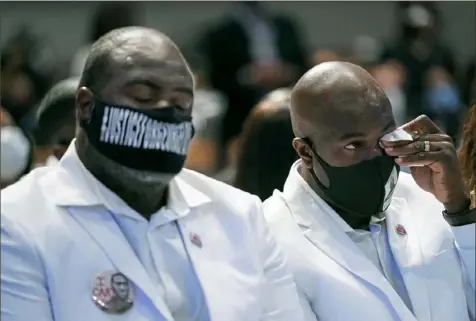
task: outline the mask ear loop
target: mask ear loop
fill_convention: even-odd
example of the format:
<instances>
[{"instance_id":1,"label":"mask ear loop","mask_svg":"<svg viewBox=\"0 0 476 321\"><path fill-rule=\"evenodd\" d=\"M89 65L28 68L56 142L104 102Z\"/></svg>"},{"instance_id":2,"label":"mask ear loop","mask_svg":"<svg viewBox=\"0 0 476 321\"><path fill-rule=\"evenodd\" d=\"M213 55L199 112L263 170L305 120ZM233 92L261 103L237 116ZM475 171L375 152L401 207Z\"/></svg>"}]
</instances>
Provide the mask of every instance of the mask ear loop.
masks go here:
<instances>
[{"instance_id":1,"label":"mask ear loop","mask_svg":"<svg viewBox=\"0 0 476 321\"><path fill-rule=\"evenodd\" d=\"M314 157L312 158L316 157L322 162L326 164L327 164L317 153L313 147L313 145L311 141L308 137L304 137L302 138L301 138L307 145L311 155ZM318 178L313 168L309 169L308 169L315 182L319 189L326 190L328 190L328 187L324 186L324 185Z\"/></svg>"},{"instance_id":2,"label":"mask ear loop","mask_svg":"<svg viewBox=\"0 0 476 321\"><path fill-rule=\"evenodd\" d=\"M316 152L314 150L313 145L311 141L308 137L302 137L304 138L299 138L301 139L305 142L309 150L309 154L315 156Z\"/></svg>"}]
</instances>

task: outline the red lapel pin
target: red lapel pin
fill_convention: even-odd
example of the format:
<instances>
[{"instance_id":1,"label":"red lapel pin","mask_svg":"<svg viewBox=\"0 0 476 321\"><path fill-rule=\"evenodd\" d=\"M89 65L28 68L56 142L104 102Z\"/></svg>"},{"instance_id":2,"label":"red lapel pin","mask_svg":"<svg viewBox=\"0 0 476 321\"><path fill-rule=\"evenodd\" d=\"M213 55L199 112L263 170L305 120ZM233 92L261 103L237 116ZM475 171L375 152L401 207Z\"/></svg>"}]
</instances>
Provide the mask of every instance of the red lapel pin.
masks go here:
<instances>
[{"instance_id":1,"label":"red lapel pin","mask_svg":"<svg viewBox=\"0 0 476 321\"><path fill-rule=\"evenodd\" d=\"M403 225L398 224L395 229L396 232L400 235L407 235L407 232Z\"/></svg>"},{"instance_id":2,"label":"red lapel pin","mask_svg":"<svg viewBox=\"0 0 476 321\"><path fill-rule=\"evenodd\" d=\"M192 243L193 244L200 248L202 247L202 243L201 239L198 235L194 233L190 233L190 240Z\"/></svg>"}]
</instances>

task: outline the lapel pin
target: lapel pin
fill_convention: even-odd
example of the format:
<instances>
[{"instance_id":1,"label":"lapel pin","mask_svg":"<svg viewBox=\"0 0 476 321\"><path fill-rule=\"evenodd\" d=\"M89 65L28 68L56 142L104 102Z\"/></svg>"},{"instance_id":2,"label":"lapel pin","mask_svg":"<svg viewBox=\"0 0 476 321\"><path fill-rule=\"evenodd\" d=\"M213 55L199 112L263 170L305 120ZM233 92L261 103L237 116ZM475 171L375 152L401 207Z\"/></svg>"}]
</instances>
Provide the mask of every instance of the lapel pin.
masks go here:
<instances>
[{"instance_id":1,"label":"lapel pin","mask_svg":"<svg viewBox=\"0 0 476 321\"><path fill-rule=\"evenodd\" d=\"M194 233L190 233L190 239L191 243L193 243L195 245L200 248L202 247L202 243L201 239L198 235Z\"/></svg>"},{"instance_id":2,"label":"lapel pin","mask_svg":"<svg viewBox=\"0 0 476 321\"><path fill-rule=\"evenodd\" d=\"M400 235L407 235L407 232L403 225L398 224L395 229L396 232Z\"/></svg>"},{"instance_id":3,"label":"lapel pin","mask_svg":"<svg viewBox=\"0 0 476 321\"><path fill-rule=\"evenodd\" d=\"M101 274L95 277L92 293L92 297L97 306L104 311L111 314L122 314L128 311L133 306L135 294L134 288L132 284L126 276L119 272L109 271Z\"/></svg>"}]
</instances>

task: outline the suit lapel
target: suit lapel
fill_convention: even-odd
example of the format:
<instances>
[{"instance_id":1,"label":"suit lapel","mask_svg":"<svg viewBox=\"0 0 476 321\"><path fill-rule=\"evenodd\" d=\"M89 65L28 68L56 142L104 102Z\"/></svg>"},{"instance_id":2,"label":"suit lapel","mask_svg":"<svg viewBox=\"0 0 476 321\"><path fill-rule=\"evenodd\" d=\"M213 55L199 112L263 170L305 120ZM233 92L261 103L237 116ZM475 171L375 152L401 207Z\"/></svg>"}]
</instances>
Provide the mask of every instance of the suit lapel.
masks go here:
<instances>
[{"instance_id":1,"label":"suit lapel","mask_svg":"<svg viewBox=\"0 0 476 321\"><path fill-rule=\"evenodd\" d=\"M324 201L317 196L313 197L307 189L302 184L306 184L296 171L296 174L291 173L286 182L283 192L284 197L291 212L306 238L329 257L356 277L369 286L374 288L377 293L388 302L388 307L394 310L395 314L399 316L404 321L416 319L408 309L403 301L378 269L364 255L354 242L349 238L338 224L331 219L331 215L337 215L334 210L327 205Z\"/></svg>"},{"instance_id":2,"label":"suit lapel","mask_svg":"<svg viewBox=\"0 0 476 321\"><path fill-rule=\"evenodd\" d=\"M162 316L164 320L173 320L169 311L162 299L160 294L157 288L153 286L149 276L124 236L123 233L110 213L103 209L82 207L71 207L67 209L73 217L89 234L96 242L115 267L135 284L151 301ZM99 274L104 271L98 271Z\"/></svg>"},{"instance_id":3,"label":"suit lapel","mask_svg":"<svg viewBox=\"0 0 476 321\"><path fill-rule=\"evenodd\" d=\"M424 264L417 229L412 219L413 216L409 209L405 199L394 197L391 206L386 213L387 221L387 229L390 246L399 269L401 271L404 282L413 307L413 311L418 320L431 320L429 292L424 277Z\"/></svg>"},{"instance_id":4,"label":"suit lapel","mask_svg":"<svg viewBox=\"0 0 476 321\"><path fill-rule=\"evenodd\" d=\"M213 291L209 291L209 286L214 279L213 272L215 267L212 260L203 259L206 255L207 249L203 250L204 244L201 242L205 242L205 246L210 247L206 240L202 239L206 233L204 230L195 230L190 226L191 222L188 220L181 220L178 225L183 241L183 243L189 259L192 264L195 273L197 277L198 285L201 289L204 300L203 304L202 317L206 320L219 320L219 316L213 314L213 310L207 302L213 302L215 305L219 299L212 300L215 298ZM205 317L206 314L209 317Z\"/></svg>"},{"instance_id":5,"label":"suit lapel","mask_svg":"<svg viewBox=\"0 0 476 321\"><path fill-rule=\"evenodd\" d=\"M414 320L414 317L396 292L378 269L363 254L353 241L330 220L320 216L318 224L314 223L307 227L300 224L304 235L308 240L345 269L380 293L379 296L385 297L388 302L389 307L393 308L396 314L400 315L403 320ZM304 207L297 208L291 205L291 210L299 216L301 211Z\"/></svg>"},{"instance_id":6,"label":"suit lapel","mask_svg":"<svg viewBox=\"0 0 476 321\"><path fill-rule=\"evenodd\" d=\"M241 247L241 240L229 234L230 229L234 227L229 221L220 219L220 215L216 213L210 214L210 209L193 209L194 213L186 218L178 222L186 250L191 261L204 297L204 302L200 320L222 321L243 320L255 320L261 314L260 295L262 295L259 285L260 279L257 272L255 276L251 272L254 268L253 259Z\"/></svg>"}]
</instances>

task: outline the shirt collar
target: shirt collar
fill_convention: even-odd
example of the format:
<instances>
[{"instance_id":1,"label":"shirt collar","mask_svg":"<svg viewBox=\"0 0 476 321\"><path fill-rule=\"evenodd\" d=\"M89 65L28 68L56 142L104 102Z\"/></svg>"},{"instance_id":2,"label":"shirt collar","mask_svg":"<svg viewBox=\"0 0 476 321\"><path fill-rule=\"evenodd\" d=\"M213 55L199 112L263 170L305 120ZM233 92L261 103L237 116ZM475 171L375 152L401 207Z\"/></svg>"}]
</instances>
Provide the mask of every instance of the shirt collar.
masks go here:
<instances>
[{"instance_id":1,"label":"shirt collar","mask_svg":"<svg viewBox=\"0 0 476 321\"><path fill-rule=\"evenodd\" d=\"M299 172L302 162L301 160L297 160L292 166L287 180L290 180L294 185L299 187L310 197L312 201L319 203L325 202L309 185L304 179ZM329 211L325 211L326 215L346 233L352 233L356 231L347 223L329 206L330 210ZM377 224L381 222L386 218L383 214L380 216L375 216L371 218L370 224Z\"/></svg>"},{"instance_id":2,"label":"shirt collar","mask_svg":"<svg viewBox=\"0 0 476 321\"><path fill-rule=\"evenodd\" d=\"M46 184L51 188L57 190L52 195L56 204L62 206L102 206L114 213L123 214L137 219L142 217L137 212L130 207L117 195L109 189L92 175L79 158L75 145L75 139L73 141L59 163L58 170L52 173L55 177L46 180ZM168 198L166 208L170 209L178 217L184 216L188 214L192 208L211 202L210 198L194 187L187 183L186 174L181 172L169 183Z\"/></svg>"}]
</instances>

